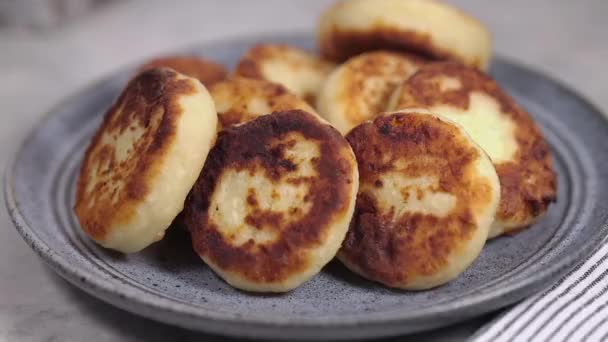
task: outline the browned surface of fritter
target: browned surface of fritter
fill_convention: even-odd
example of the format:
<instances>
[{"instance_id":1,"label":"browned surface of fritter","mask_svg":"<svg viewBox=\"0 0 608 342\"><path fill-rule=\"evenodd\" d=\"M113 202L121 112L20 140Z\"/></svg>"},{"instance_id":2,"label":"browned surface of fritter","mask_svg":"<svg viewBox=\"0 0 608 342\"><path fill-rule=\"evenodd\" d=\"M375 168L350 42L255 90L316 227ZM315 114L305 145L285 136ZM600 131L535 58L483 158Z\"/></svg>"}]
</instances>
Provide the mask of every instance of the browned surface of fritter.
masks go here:
<instances>
[{"instance_id":1,"label":"browned surface of fritter","mask_svg":"<svg viewBox=\"0 0 608 342\"><path fill-rule=\"evenodd\" d=\"M372 122L366 122L353 129L347 136L357 158L360 177L360 187L354 216L340 253L340 258L358 267L365 276L390 286L406 282L413 277L434 274L446 264L450 254L468 242L477 228L473 214L490 202L493 190L489 180L474 179L474 163L479 157L479 153L455 126L430 115L398 113L377 118ZM380 179L381 174L392 171L398 172L408 178L435 177L439 180L436 186L427 188L425 192L444 192L455 196L457 200L452 210L442 217L436 215L406 211L399 216L393 209L383 213L378 204L379 199L364 189L372 187L379 188L385 186ZM406 187L399 190L405 203L411 194ZM398 167L399 160L407 164ZM417 192L419 199L425 194Z\"/></svg>"},{"instance_id":2,"label":"browned surface of fritter","mask_svg":"<svg viewBox=\"0 0 608 342\"><path fill-rule=\"evenodd\" d=\"M387 110L386 105L395 88L425 63L421 58L408 54L386 51L375 51L356 56L343 65L345 69L343 82L344 88L339 97L338 101L347 105L344 113L354 122L360 122L370 119L370 114L374 116ZM374 82L370 87L369 80L374 78L382 79L382 82ZM366 113L362 112L360 104L364 105Z\"/></svg>"},{"instance_id":3,"label":"browned surface of fritter","mask_svg":"<svg viewBox=\"0 0 608 342\"><path fill-rule=\"evenodd\" d=\"M225 67L220 64L207 59L191 56L167 56L154 59L149 61L140 68L141 71L162 67L171 68L180 73L197 79L204 85L208 87L219 81L226 79L228 73Z\"/></svg>"},{"instance_id":4,"label":"browned surface of fritter","mask_svg":"<svg viewBox=\"0 0 608 342\"><path fill-rule=\"evenodd\" d=\"M216 102L216 106L218 111L218 119L221 129L252 120L263 114L268 114L278 111L286 111L296 109L303 110L309 112L314 112L314 109L302 99L290 92L282 85L265 80L253 79L242 77L235 77L228 80L217 83L210 88L210 93ZM268 106L269 111L265 113L252 113L248 108L252 98L261 99ZM229 109L224 108L220 105L224 97L228 98L232 104Z\"/></svg>"},{"instance_id":5,"label":"browned surface of fritter","mask_svg":"<svg viewBox=\"0 0 608 342\"><path fill-rule=\"evenodd\" d=\"M237 65L235 72L236 75L253 78L265 79L262 66L265 62L273 60L279 60L294 50L299 52L299 48L283 44L258 44L245 53ZM333 68L333 64L322 60L317 60L311 63L311 60L289 60L294 63L290 65L295 69L302 68L312 68L320 70L326 69L328 72ZM304 53L308 54L308 52L301 50Z\"/></svg>"},{"instance_id":6,"label":"browned surface of fritter","mask_svg":"<svg viewBox=\"0 0 608 342\"><path fill-rule=\"evenodd\" d=\"M280 61L293 51L300 51L305 54L310 54L306 51L286 44L258 44L245 53L235 68L235 75L238 76L261 79L267 79L262 68L264 64L273 61ZM300 59L292 58L287 61L295 72L301 68L308 68L314 70L322 70L329 74L334 67L334 64L320 59ZM314 103L315 94L302 94L303 98L309 103Z\"/></svg>"},{"instance_id":7,"label":"browned surface of fritter","mask_svg":"<svg viewBox=\"0 0 608 342\"><path fill-rule=\"evenodd\" d=\"M352 160L348 160L349 146L340 133L328 125L320 123L313 115L297 110L262 116L245 124L229 128L221 132L215 145L209 154L205 166L186 201L184 216L186 224L191 232L194 248L198 254L207 258L226 271L237 273L253 282L277 282L284 280L306 268L308 260L306 251L319 245L328 232L330 222L338 215L343 215L348 206L351 185L353 181ZM271 181L307 182L309 187L304 200L311 203L311 209L299 219L289 223L284 213L258 209L255 189L250 189L247 201L251 211L246 221L254 227L269 223L279 231L277 239L264 243L256 243L250 240L239 246L234 245L230 236L224 236L210 220L208 214L211 197L214 193L217 181L224 172L232 170L248 170L252 172L261 167ZM284 156L285 144L272 143L291 133L297 133L320 144L320 156L313 162L318 175L314 177L297 177L290 179L292 173L300 167Z\"/></svg>"},{"instance_id":8,"label":"browned surface of fritter","mask_svg":"<svg viewBox=\"0 0 608 342\"><path fill-rule=\"evenodd\" d=\"M462 61L461 58L435 45L428 34L412 31L397 30L393 28L386 27L379 25L372 29L364 31L342 31L335 29L330 33L321 36L319 48L322 56L332 61L341 62L353 56L366 52L376 50L388 50L399 51L413 54L428 60L449 60ZM481 61L474 61L472 65L479 67Z\"/></svg>"},{"instance_id":9,"label":"browned surface of fritter","mask_svg":"<svg viewBox=\"0 0 608 342\"><path fill-rule=\"evenodd\" d=\"M494 80L480 71L454 63L443 62L428 64L404 82L397 104L397 108L418 107L427 107L444 104L464 109L469 107L470 94L476 90L492 97L499 103L501 111L508 115L516 125L515 137L518 145L513 161L494 163L501 183L501 199L496 217L501 220L528 222L546 211L550 203L556 200L556 176L553 170L549 147L537 126L529 114L517 105L514 100L505 93ZM460 80L461 88L442 91L436 80L440 76L447 76Z\"/></svg>"},{"instance_id":10,"label":"browned surface of fritter","mask_svg":"<svg viewBox=\"0 0 608 342\"><path fill-rule=\"evenodd\" d=\"M178 79L179 74L169 69L153 69L137 75L127 86L116 102L105 115L103 122L93 138L86 152L77 185L75 212L84 230L96 239L103 239L112 225L127 222L132 217L135 207L149 191L149 183L156 176L158 166L164 158L175 137L176 124L182 112L178 99L181 95L186 95L195 92L193 85L187 79ZM144 129L143 134L136 140L125 159L118 161L116 148L112 144L117 136L127 131L134 131ZM109 142L104 137L111 137Z\"/></svg>"}]
</instances>

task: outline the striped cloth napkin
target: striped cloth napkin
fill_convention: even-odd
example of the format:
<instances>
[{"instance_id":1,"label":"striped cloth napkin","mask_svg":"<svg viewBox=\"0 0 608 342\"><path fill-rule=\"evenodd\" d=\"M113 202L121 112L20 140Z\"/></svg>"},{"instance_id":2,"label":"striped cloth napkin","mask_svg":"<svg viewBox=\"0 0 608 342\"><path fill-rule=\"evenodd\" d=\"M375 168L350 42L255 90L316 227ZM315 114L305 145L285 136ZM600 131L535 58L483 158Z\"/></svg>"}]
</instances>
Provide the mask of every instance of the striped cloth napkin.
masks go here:
<instances>
[{"instance_id":1,"label":"striped cloth napkin","mask_svg":"<svg viewBox=\"0 0 608 342\"><path fill-rule=\"evenodd\" d=\"M470 340L474 342L525 341L608 341L608 244L604 244L591 258L579 265L563 278L547 290L523 301L480 329Z\"/></svg>"}]
</instances>

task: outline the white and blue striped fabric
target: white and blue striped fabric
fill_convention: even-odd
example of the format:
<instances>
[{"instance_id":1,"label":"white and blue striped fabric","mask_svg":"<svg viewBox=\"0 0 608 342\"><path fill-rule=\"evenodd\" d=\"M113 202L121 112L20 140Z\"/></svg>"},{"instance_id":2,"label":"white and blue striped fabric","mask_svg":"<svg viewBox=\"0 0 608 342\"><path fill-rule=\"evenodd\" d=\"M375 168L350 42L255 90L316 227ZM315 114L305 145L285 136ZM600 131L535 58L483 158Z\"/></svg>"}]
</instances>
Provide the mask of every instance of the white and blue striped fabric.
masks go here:
<instances>
[{"instance_id":1,"label":"white and blue striped fabric","mask_svg":"<svg viewBox=\"0 0 608 342\"><path fill-rule=\"evenodd\" d=\"M482 328L470 341L477 342L530 341L549 341L553 342L566 341L608 341L608 244L604 244L591 258L579 265L566 276L548 289L536 295L521 302Z\"/></svg>"}]
</instances>

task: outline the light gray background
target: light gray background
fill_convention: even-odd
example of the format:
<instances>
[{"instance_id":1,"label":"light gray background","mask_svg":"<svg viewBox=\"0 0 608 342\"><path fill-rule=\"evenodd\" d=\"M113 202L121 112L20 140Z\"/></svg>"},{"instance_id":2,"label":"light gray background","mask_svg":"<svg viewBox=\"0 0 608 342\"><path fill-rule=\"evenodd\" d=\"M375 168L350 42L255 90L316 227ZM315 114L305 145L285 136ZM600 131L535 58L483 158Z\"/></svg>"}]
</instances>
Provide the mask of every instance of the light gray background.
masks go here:
<instances>
[{"instance_id":1,"label":"light gray background","mask_svg":"<svg viewBox=\"0 0 608 342\"><path fill-rule=\"evenodd\" d=\"M146 1L140 0L113 3L91 14L49 31L36 33L6 28L0 30L0 119L0 165L3 169L20 142L35 123L50 107L80 88L124 65L185 46L257 33L312 31L319 13L331 0L296 1L274 0L251 1L247 0L204 1L188 0L170 2L160 0ZM205 340L208 336L160 324L123 312L86 295L53 274L23 242L14 229L5 210L0 211L0 341L186 341ZM494 34L496 52L542 71L576 89L594 103L604 112L608 112L608 0L517 0L513 1L451 0L458 6L472 13L488 25ZM435 340L463 340L488 319L482 318L452 328L440 330L423 336Z\"/></svg>"}]
</instances>

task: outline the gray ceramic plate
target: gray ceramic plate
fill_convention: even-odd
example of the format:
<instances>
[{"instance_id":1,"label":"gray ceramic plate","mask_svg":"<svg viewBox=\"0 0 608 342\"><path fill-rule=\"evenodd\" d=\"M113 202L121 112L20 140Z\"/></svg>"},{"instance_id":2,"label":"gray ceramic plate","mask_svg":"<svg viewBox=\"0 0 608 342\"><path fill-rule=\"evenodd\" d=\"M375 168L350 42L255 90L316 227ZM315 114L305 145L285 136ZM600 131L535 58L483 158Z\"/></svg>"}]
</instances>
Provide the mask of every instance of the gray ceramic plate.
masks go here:
<instances>
[{"instance_id":1,"label":"gray ceramic plate","mask_svg":"<svg viewBox=\"0 0 608 342\"><path fill-rule=\"evenodd\" d=\"M286 295L252 295L235 290L216 277L192 251L188 235L180 229L172 229L164 240L135 255L121 255L98 247L82 234L71 210L74 199L74 185L83 151L106 109L124 85L133 69L128 68L86 89L54 109L34 130L23 145L6 177L6 194L7 206L19 232L37 253L64 278L91 294L126 310L157 320L199 330L229 335L291 339L356 338L393 335L439 327L485 313L518 301L549 284L593 251L607 233L608 193L601 190L601 179L608 179L608 124L599 112L571 91L535 72L497 58L492 65L491 73L537 120L552 148L556 170L559 176L559 199L541 221L528 230L514 236L498 238L488 243L475 263L457 279L442 287L424 292L405 292L392 290L361 279L334 262L306 284ZM309 48L315 44L311 36L304 35L248 39L200 47L190 51L233 65L241 54L256 41L284 42Z\"/></svg>"}]
</instances>

